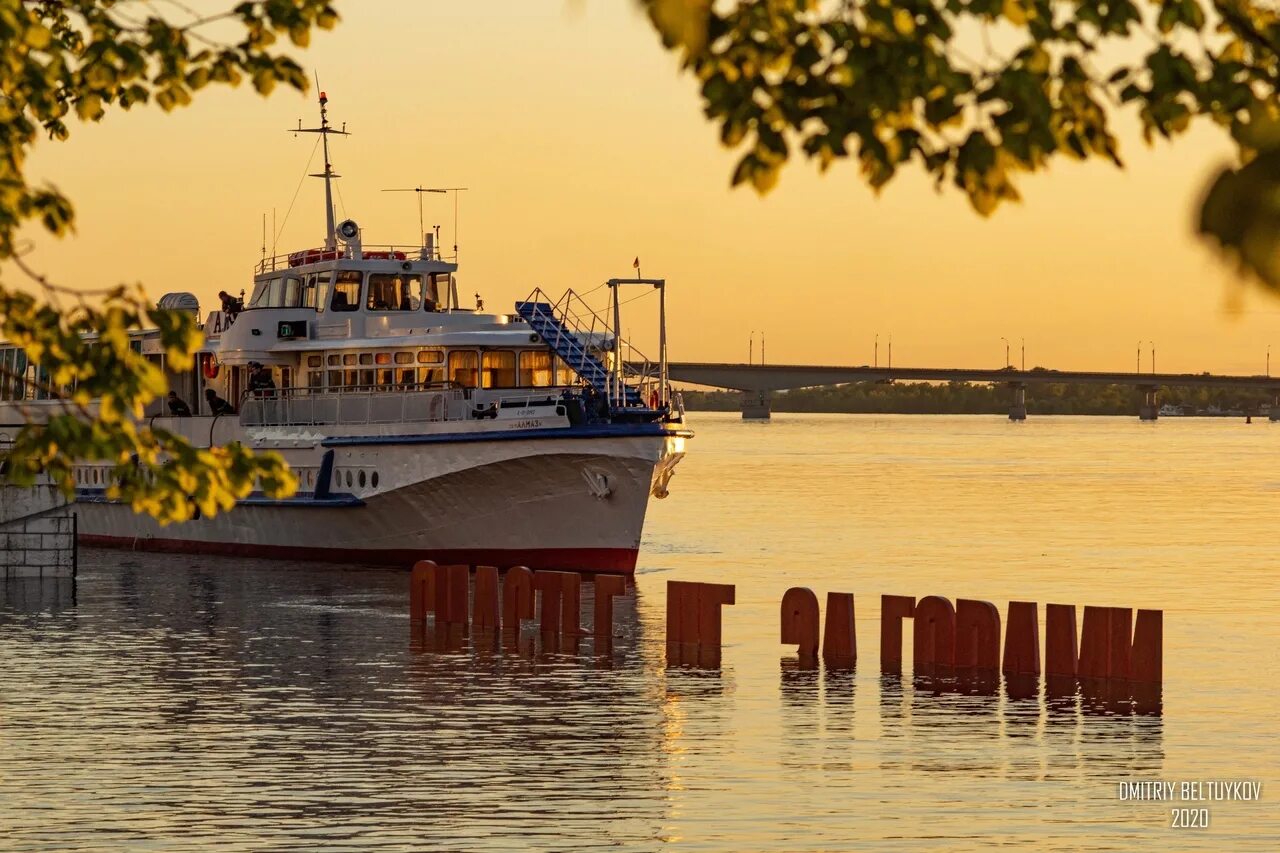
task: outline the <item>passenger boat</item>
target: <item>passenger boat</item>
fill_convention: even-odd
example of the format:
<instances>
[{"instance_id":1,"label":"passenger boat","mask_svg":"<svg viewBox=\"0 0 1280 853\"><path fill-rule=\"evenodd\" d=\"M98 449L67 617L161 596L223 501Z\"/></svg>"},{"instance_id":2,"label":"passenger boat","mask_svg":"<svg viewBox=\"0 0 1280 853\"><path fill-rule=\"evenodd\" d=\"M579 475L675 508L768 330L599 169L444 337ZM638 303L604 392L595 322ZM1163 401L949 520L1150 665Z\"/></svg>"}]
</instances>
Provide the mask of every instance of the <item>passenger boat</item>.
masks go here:
<instances>
[{"instance_id":1,"label":"passenger boat","mask_svg":"<svg viewBox=\"0 0 1280 853\"><path fill-rule=\"evenodd\" d=\"M353 220L335 223L328 142L330 127L323 93L319 132L324 142L326 234L323 246L261 260L242 310L212 310L201 323L206 339L195 372L167 372L171 387L191 408L191 416L172 417L158 400L147 413L152 423L204 447L236 443L281 454L301 481L297 495L277 501L255 492L227 513L164 527L106 496L111 466L86 464L76 467L78 527L85 545L312 560L408 565L415 560L573 570L634 571L649 497L663 498L690 436L680 399L669 387L666 366L665 280L638 278L608 279L609 313L595 312L572 290L555 300L537 289L508 315L459 305L455 258L442 255L436 234L424 234L419 247L369 245ZM660 303L657 360L646 360L620 338L622 290L653 288ZM32 398L32 387L14 382L0 385L0 425L57 403ZM18 349L0 345L0 363L36 373ZM160 306L200 313L191 294L169 294ZM163 367L164 358L153 335L142 334L136 344ZM214 414L205 398L207 389L235 406L235 414Z\"/></svg>"}]
</instances>

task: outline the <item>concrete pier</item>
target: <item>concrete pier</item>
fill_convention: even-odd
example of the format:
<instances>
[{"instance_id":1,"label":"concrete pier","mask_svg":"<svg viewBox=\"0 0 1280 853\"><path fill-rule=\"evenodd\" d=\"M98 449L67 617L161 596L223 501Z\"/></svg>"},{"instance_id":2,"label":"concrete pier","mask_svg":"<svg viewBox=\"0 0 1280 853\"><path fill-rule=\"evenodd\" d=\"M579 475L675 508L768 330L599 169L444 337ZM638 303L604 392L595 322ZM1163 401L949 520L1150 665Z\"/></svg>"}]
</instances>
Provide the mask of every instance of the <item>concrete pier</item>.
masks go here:
<instances>
[{"instance_id":1,"label":"concrete pier","mask_svg":"<svg viewBox=\"0 0 1280 853\"><path fill-rule=\"evenodd\" d=\"M1139 386L1139 393L1143 395L1142 400L1139 405L1139 418L1143 421L1154 421L1158 419L1158 413L1159 405L1157 388L1154 386Z\"/></svg>"},{"instance_id":2,"label":"concrete pier","mask_svg":"<svg viewBox=\"0 0 1280 853\"><path fill-rule=\"evenodd\" d=\"M0 485L0 578L71 578L75 576L77 558L76 541L76 520L62 495L51 485L44 484L29 488Z\"/></svg>"},{"instance_id":3,"label":"concrete pier","mask_svg":"<svg viewBox=\"0 0 1280 853\"><path fill-rule=\"evenodd\" d=\"M1012 391L1012 398L1008 416L1010 421L1024 421L1027 417L1026 401L1025 396L1026 392L1025 385L1018 383L1010 383L1010 387Z\"/></svg>"},{"instance_id":4,"label":"concrete pier","mask_svg":"<svg viewBox=\"0 0 1280 853\"><path fill-rule=\"evenodd\" d=\"M741 410L743 419L762 419L767 420L771 418L771 394L767 391L744 391L742 395Z\"/></svg>"}]
</instances>

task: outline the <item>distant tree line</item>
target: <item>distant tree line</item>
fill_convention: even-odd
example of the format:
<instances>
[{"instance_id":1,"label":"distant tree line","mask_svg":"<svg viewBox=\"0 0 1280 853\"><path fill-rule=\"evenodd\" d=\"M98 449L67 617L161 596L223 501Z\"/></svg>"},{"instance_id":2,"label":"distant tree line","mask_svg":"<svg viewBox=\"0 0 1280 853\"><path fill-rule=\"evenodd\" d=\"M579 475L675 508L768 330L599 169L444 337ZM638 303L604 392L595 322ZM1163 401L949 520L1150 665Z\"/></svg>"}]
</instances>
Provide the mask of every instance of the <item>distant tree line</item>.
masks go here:
<instances>
[{"instance_id":1,"label":"distant tree line","mask_svg":"<svg viewBox=\"0 0 1280 853\"><path fill-rule=\"evenodd\" d=\"M776 412L887 413L920 414L1006 414L1013 394L1006 386L962 382L877 384L865 382L773 392L771 407ZM1140 394L1133 386L1048 384L1026 387L1026 404L1029 413L1072 415L1136 415ZM1211 409L1254 413L1273 402L1267 392L1241 389L1159 388L1159 403L1178 405L1201 413ZM685 391L683 397L687 409L709 411L736 411L741 407L742 393L737 391Z\"/></svg>"}]
</instances>

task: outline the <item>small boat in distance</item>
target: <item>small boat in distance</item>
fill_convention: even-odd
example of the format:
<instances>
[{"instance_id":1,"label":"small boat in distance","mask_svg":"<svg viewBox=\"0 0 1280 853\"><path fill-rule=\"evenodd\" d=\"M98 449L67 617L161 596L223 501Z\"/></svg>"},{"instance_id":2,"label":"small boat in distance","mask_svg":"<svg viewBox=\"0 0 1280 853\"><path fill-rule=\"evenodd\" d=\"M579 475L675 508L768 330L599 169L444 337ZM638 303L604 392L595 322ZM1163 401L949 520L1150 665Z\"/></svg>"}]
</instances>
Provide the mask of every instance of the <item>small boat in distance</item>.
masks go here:
<instances>
[{"instance_id":1,"label":"small boat in distance","mask_svg":"<svg viewBox=\"0 0 1280 853\"><path fill-rule=\"evenodd\" d=\"M608 279L609 313L594 312L572 289L556 299L536 290L507 315L459 305L455 256L445 257L430 232L414 247L369 244L354 220L335 223L328 138L327 96L320 94L320 126L299 131L319 133L324 144L325 238L323 245L261 260L245 305L225 304L202 320L206 340L194 372L169 372L154 333L139 334L136 345L162 368L191 415L176 417L158 400L146 414L151 423L207 448L233 442L282 455L301 482L297 495L281 501L253 493L229 512L165 527L106 496L112 466L81 463L75 471L79 531L84 544L137 549L403 565L425 558L444 563L633 572L650 495L662 499L689 437L682 402L668 385L664 279ZM637 287L656 292L659 303L658 358L649 361L620 337L622 291ZM38 418L58 401L41 398L31 383L0 383L0 424ZM0 363L36 378L39 370L18 347L0 345ZM168 294L161 306L200 313L191 294Z\"/></svg>"}]
</instances>

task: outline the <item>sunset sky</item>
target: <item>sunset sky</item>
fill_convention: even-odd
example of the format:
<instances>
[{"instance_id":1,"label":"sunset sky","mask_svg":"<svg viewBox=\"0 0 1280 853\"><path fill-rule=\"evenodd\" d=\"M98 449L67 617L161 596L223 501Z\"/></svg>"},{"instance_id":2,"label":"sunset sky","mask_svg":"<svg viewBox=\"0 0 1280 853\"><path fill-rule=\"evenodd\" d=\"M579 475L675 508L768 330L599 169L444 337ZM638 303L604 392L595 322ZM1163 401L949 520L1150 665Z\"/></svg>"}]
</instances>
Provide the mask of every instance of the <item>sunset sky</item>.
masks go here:
<instances>
[{"instance_id":1,"label":"sunset sky","mask_svg":"<svg viewBox=\"0 0 1280 853\"><path fill-rule=\"evenodd\" d=\"M342 175L339 214L357 219L370 243L412 241L418 225L414 196L380 190L418 185L468 186L461 203L459 290L466 301L478 290L489 308L508 311L534 287L588 290L609 276L630 274L637 254L645 274L670 280L671 356L683 360L746 361L750 331L764 330L770 362L870 364L874 337L892 335L895 365L1002 367L1005 338L1026 341L1028 367L1132 370L1139 340L1154 341L1160 370L1263 373L1268 343L1280 344L1280 301L1246 287L1193 235L1194 210L1206 179L1231 153L1221 136L1205 127L1178 143L1146 148L1126 118L1121 150L1129 169L1058 162L1051 173L1022 179L1024 202L983 221L956 190L937 194L923 174L903 173L878 198L860 181L855 164L840 164L823 176L805 160L788 165L779 187L765 198L727 184L737 155L721 147L716 128L703 118L696 87L632 3L533 0L479 3L384 0L337 4L344 21L299 55L329 93L331 118L354 134L334 143L333 162ZM89 287L142 280L152 294L188 289L212 308L217 290L247 291L260 250L263 212L283 223L278 252L318 245L323 239L322 184L308 179L284 222L315 139L283 132L316 121L313 97L282 90L265 100L247 88L201 92L192 107L167 115L156 109L112 113L100 126L75 126L70 144L40 144L32 160L32 177L55 182L78 206L79 234L61 243L27 229L37 244L32 263L63 283ZM441 224L444 244L452 244L450 207L439 197L428 197L427 225Z\"/></svg>"}]
</instances>

